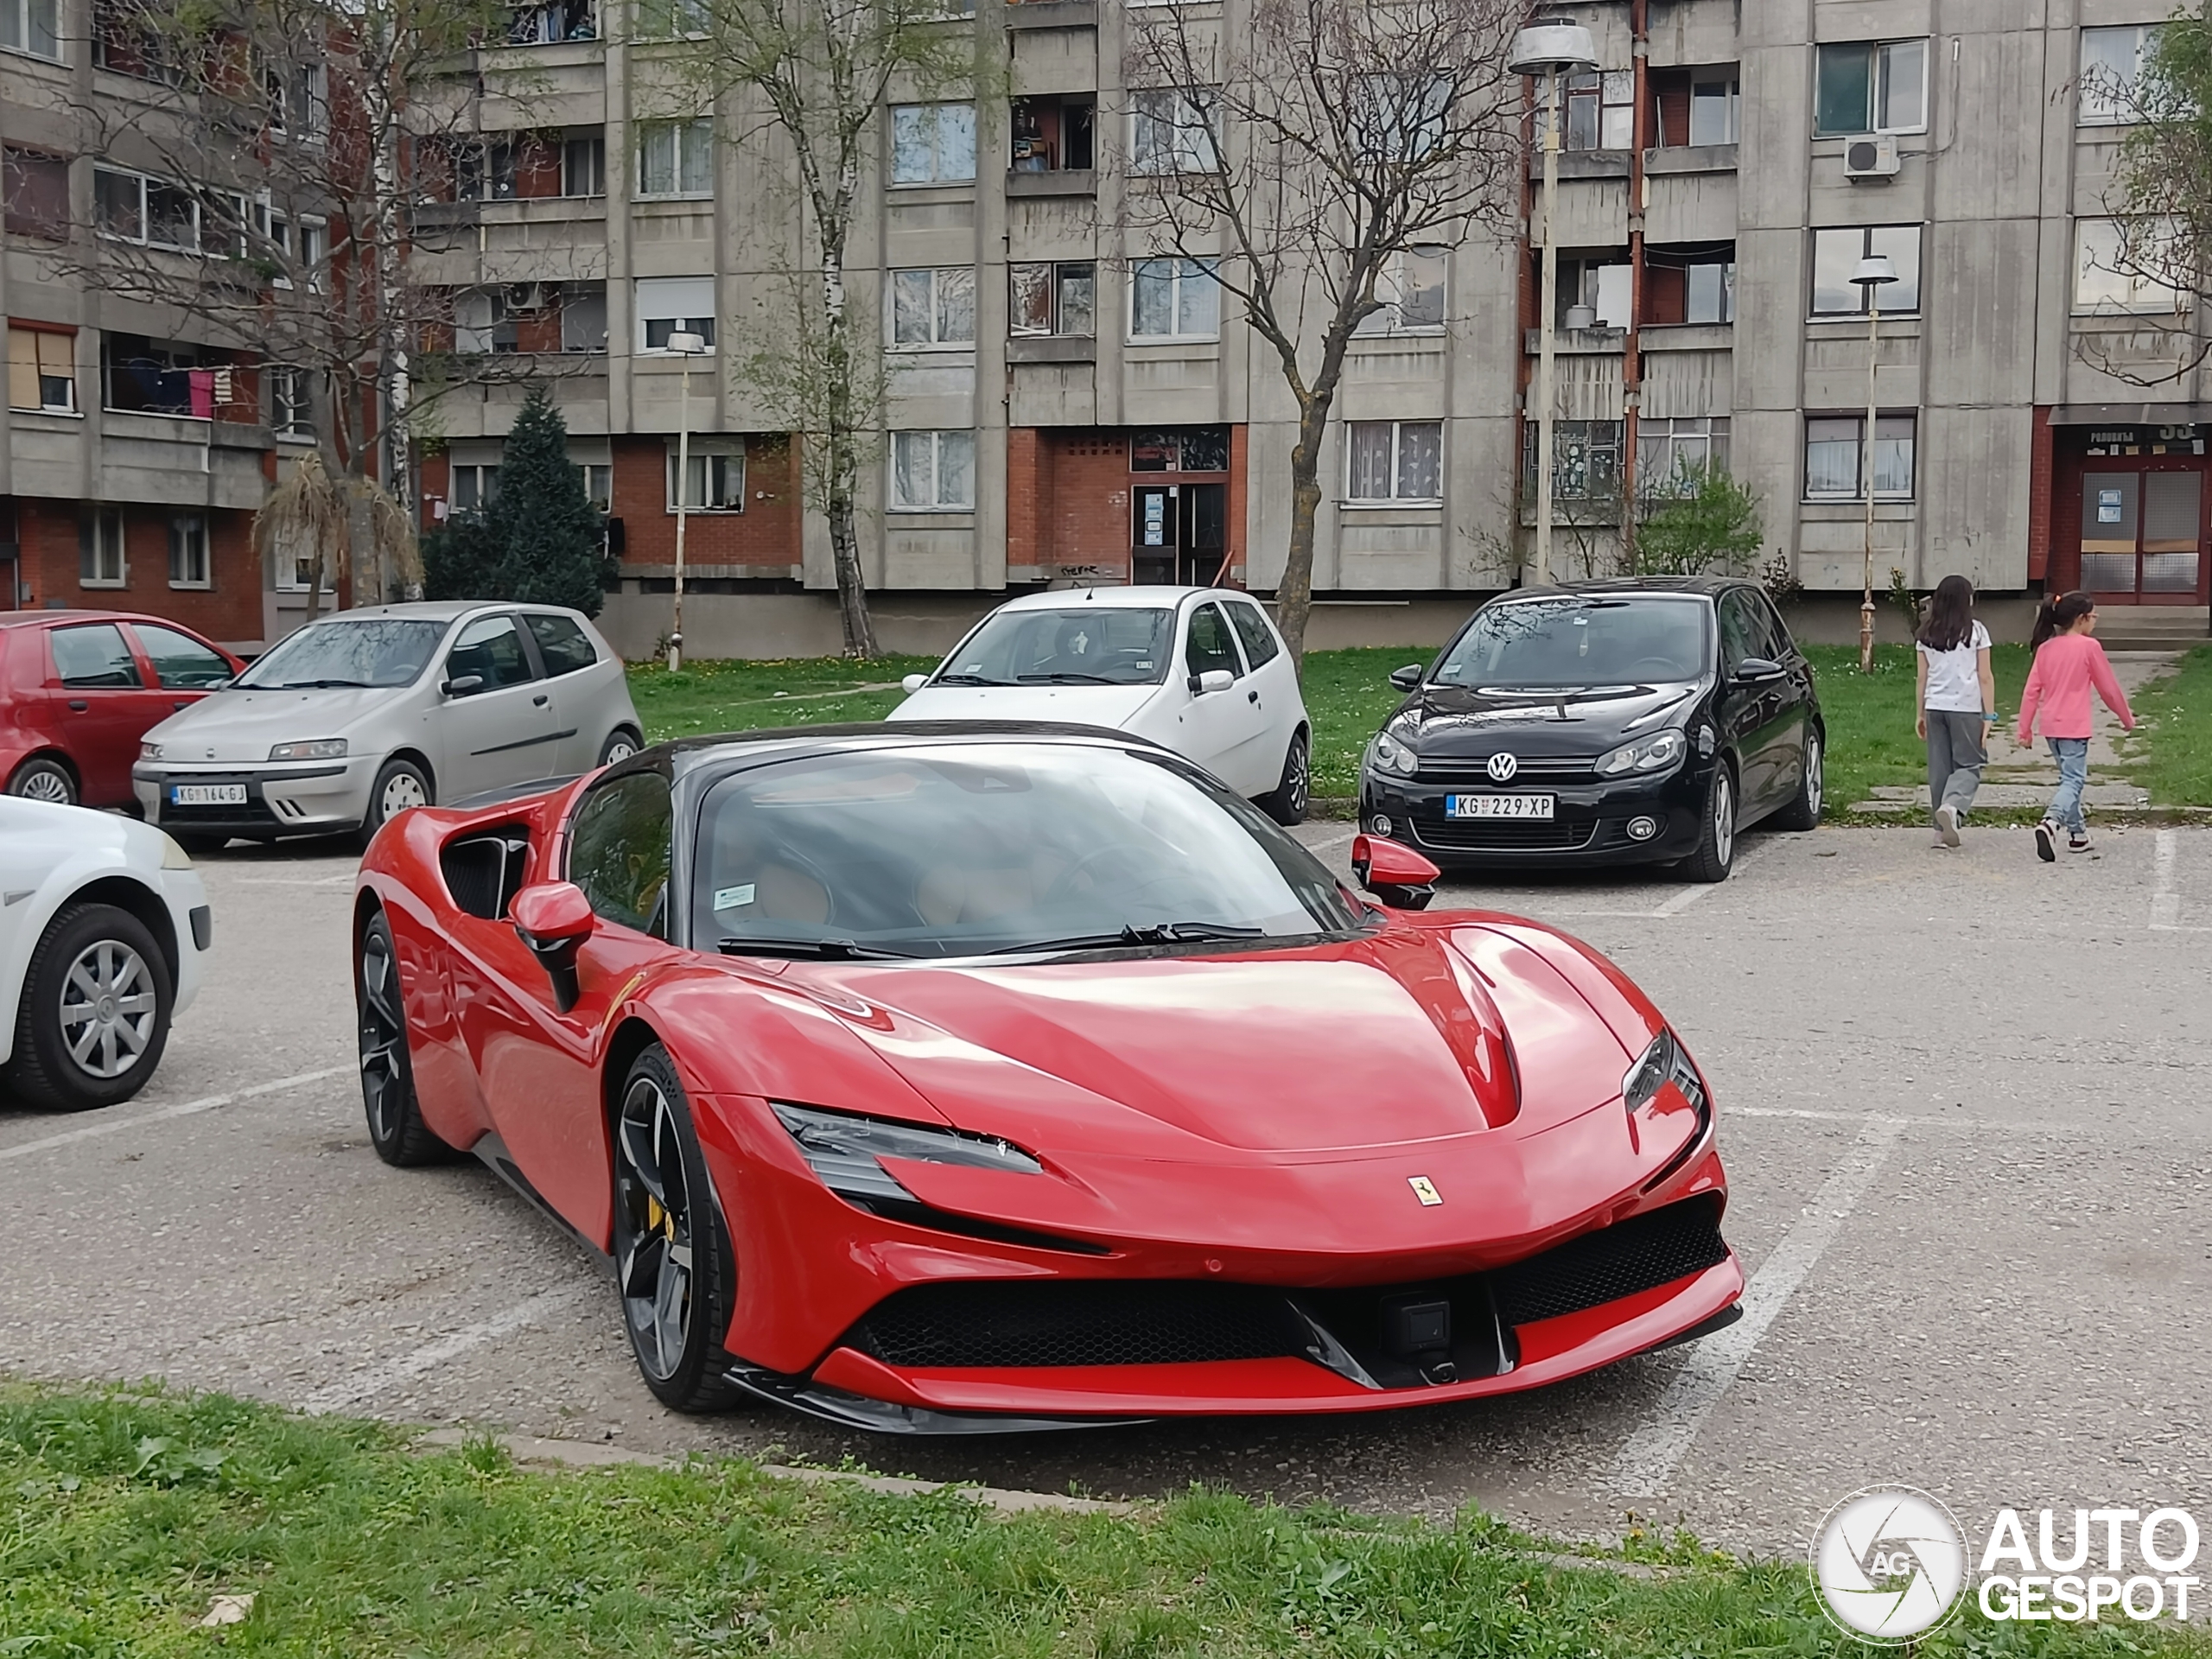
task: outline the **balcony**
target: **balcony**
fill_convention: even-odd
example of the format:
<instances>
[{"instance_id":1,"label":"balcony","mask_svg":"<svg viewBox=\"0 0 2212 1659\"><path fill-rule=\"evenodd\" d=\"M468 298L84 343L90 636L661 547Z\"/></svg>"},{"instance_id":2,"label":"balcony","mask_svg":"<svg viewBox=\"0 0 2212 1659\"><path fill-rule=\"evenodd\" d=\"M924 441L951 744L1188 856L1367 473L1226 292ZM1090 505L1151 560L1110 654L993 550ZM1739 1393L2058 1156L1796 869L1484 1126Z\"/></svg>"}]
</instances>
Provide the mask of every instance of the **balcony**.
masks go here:
<instances>
[{"instance_id":1,"label":"balcony","mask_svg":"<svg viewBox=\"0 0 2212 1659\"><path fill-rule=\"evenodd\" d=\"M1096 173L1089 168L1078 169L1041 170L1008 169L1006 188L1007 196L1029 198L1090 196L1096 193Z\"/></svg>"},{"instance_id":2,"label":"balcony","mask_svg":"<svg viewBox=\"0 0 2212 1659\"><path fill-rule=\"evenodd\" d=\"M1004 8L1006 29L1012 30L1097 27L1099 9L1095 0L1013 0Z\"/></svg>"}]
</instances>

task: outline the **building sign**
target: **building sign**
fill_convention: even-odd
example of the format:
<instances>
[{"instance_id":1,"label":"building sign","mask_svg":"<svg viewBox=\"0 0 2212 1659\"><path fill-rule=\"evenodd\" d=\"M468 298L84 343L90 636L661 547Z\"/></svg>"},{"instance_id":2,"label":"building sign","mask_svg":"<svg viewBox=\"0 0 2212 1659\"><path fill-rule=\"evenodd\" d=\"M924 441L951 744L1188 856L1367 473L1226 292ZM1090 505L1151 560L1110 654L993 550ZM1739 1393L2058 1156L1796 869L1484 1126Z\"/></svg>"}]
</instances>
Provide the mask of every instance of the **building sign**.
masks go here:
<instances>
[{"instance_id":1,"label":"building sign","mask_svg":"<svg viewBox=\"0 0 2212 1659\"><path fill-rule=\"evenodd\" d=\"M2096 512L2096 523L2118 524L2122 522L2122 492L2118 489L2101 489L2098 493Z\"/></svg>"},{"instance_id":2,"label":"building sign","mask_svg":"<svg viewBox=\"0 0 2212 1659\"><path fill-rule=\"evenodd\" d=\"M1143 520L1141 543L1148 547L1164 546L1166 543L1164 518L1167 498L1164 492L1147 492L1142 503Z\"/></svg>"},{"instance_id":3,"label":"building sign","mask_svg":"<svg viewBox=\"0 0 2212 1659\"><path fill-rule=\"evenodd\" d=\"M2183 423L2139 427L2090 429L2088 433L2088 454L2093 456L2205 454L2207 435L2212 435L2212 426Z\"/></svg>"}]
</instances>

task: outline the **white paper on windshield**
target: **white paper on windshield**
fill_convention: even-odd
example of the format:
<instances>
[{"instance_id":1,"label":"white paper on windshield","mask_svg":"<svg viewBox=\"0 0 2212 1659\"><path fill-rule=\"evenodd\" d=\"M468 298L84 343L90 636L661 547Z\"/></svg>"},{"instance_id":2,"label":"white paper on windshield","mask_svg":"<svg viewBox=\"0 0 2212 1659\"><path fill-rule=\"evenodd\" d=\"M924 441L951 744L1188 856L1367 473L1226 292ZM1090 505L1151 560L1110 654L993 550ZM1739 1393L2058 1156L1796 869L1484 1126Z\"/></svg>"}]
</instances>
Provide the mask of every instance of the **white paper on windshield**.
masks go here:
<instances>
[{"instance_id":1,"label":"white paper on windshield","mask_svg":"<svg viewBox=\"0 0 2212 1659\"><path fill-rule=\"evenodd\" d=\"M715 889L712 907L717 912L747 906L754 902L757 884L745 884Z\"/></svg>"}]
</instances>

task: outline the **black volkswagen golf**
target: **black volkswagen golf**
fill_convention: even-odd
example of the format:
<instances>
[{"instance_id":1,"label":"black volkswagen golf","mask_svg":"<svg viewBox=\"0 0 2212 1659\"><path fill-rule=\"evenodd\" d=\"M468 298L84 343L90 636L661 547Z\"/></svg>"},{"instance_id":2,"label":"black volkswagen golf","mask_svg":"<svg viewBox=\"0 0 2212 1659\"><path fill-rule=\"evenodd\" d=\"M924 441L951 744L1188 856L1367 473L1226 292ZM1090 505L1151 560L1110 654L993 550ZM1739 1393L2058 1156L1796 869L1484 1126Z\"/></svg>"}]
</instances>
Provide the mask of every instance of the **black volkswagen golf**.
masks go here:
<instances>
[{"instance_id":1,"label":"black volkswagen golf","mask_svg":"<svg viewBox=\"0 0 2212 1659\"><path fill-rule=\"evenodd\" d=\"M1365 830L1416 847L1444 867L1672 862L1694 880L1719 881L1730 872L1738 830L1770 817L1785 829L1812 829L1821 814L1824 729L1810 666L1763 590L1748 582L1706 577L1615 581L1516 591L1482 606L1426 671L1413 664L1389 677L1408 696L1370 744L1363 761L1359 813Z\"/></svg>"}]
</instances>

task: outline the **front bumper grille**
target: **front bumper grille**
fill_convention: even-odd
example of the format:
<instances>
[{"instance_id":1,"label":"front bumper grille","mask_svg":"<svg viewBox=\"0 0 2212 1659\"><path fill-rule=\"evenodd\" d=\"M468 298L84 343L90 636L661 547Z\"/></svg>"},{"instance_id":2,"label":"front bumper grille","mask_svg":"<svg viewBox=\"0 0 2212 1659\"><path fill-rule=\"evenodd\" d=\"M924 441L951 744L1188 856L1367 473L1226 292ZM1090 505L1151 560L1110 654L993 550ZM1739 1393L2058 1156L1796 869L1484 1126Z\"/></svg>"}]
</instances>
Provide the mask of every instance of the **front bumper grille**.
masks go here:
<instances>
[{"instance_id":1,"label":"front bumper grille","mask_svg":"<svg viewBox=\"0 0 2212 1659\"><path fill-rule=\"evenodd\" d=\"M1409 1299L1451 1304L1453 1359L1459 1378L1499 1374L1516 1363L1510 1328L1588 1309L1699 1273L1727 1259L1715 1199L1700 1196L1593 1232L1501 1270L1443 1281L1347 1290L1304 1291L1212 1281L1085 1280L963 1281L916 1286L894 1293L868 1313L842 1341L897 1368L929 1369L1090 1367L1306 1357L1383 1388L1415 1386L1426 1379L1418 1363L1388 1348L1386 1306Z\"/></svg>"},{"instance_id":2,"label":"front bumper grille","mask_svg":"<svg viewBox=\"0 0 2212 1659\"><path fill-rule=\"evenodd\" d=\"M1561 817L1548 820L1515 819L1413 819L1413 829L1418 843L1449 850L1489 849L1576 851L1589 848L1600 826L1597 818Z\"/></svg>"}]
</instances>

